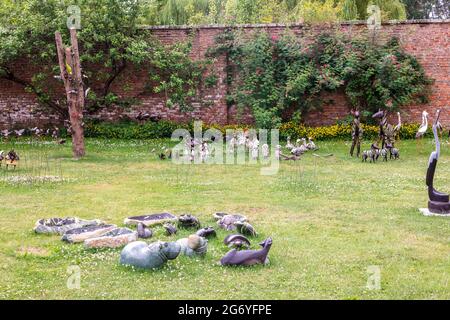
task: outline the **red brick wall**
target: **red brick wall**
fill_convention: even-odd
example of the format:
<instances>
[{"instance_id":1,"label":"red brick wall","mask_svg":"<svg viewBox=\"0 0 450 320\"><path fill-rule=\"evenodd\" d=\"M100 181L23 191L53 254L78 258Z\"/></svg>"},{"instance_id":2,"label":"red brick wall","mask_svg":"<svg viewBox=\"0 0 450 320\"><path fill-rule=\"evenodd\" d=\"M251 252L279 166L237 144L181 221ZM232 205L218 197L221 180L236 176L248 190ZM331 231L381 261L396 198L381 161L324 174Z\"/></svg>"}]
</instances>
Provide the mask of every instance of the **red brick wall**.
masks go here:
<instances>
[{"instance_id":1,"label":"red brick wall","mask_svg":"<svg viewBox=\"0 0 450 320\"><path fill-rule=\"evenodd\" d=\"M424 67L428 75L435 79L430 103L426 105L414 105L405 107L402 113L404 122L420 122L422 109L434 115L433 108L443 108L442 121L445 126L450 126L450 20L445 21L410 21L402 23L392 23L384 24L377 38L380 42L393 35L397 36L406 50L416 56ZM215 88L204 90L199 94L211 102L211 106L195 102L193 112L183 113L176 109L170 109L165 106L163 97L144 92L144 80L147 75L145 71L128 69L115 83L114 91L123 96L137 97L142 103L129 109L113 108L96 113L93 117L105 120L117 120L124 116L134 117L141 111L147 112L154 116L176 121L185 121L200 119L206 122L226 124L227 120L225 69L225 59L221 56L214 65L214 71L218 76L218 84ZM0 80L0 128L38 125L42 126L52 123L60 123L61 119L56 115L30 112L37 106L36 98L31 94L25 92L21 86L6 80ZM224 30L224 26L206 26L196 28L174 27L150 27L153 34L165 44L187 39L190 33L194 33L192 57L196 59L202 58L208 48L214 44L215 36ZM312 126L332 124L348 114L349 105L343 93L331 93L324 96L326 102L321 110L310 113L304 121ZM242 27L247 32L263 29L274 35L280 34L286 27L279 25L247 25ZM301 37L310 37L325 27L307 27L303 25L294 25L289 28ZM367 32L366 24L341 24L341 31L354 35ZM251 115L247 111L238 119L235 107L228 111L228 122L251 121ZM16 66L19 73L26 78L28 68L25 62L21 62ZM133 91L123 91L120 84L125 80L134 82Z\"/></svg>"}]
</instances>

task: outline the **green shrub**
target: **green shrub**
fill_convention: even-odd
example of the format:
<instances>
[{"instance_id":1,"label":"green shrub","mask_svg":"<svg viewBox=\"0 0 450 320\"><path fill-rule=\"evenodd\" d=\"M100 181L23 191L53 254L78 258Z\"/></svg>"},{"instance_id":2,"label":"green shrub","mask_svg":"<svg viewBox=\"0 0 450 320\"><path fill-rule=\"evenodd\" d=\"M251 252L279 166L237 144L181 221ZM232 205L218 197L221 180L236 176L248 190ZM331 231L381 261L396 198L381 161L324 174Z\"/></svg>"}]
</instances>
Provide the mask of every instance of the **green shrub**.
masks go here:
<instances>
[{"instance_id":1,"label":"green shrub","mask_svg":"<svg viewBox=\"0 0 450 320\"><path fill-rule=\"evenodd\" d=\"M85 126L85 137L112 139L145 139L170 138L173 131L180 128L189 130L193 135L193 124L180 124L168 121L161 121L157 122L149 122L142 124L131 122L110 123L106 122L88 122ZM310 137L316 140L329 140L336 139L351 140L351 124L337 124L329 126L313 127L309 127L291 122L280 124L280 138L283 142L289 136L294 140L299 138ZM240 129L245 130L252 128L248 125L219 125L217 124L205 125L201 128L205 131L211 128L221 131L224 137L227 129L236 130ZM399 133L400 139L414 139L419 125L417 124L403 124ZM367 125L363 124L364 134L364 139L369 140L374 140L378 137L379 127L375 125ZM426 136L432 137L431 129Z\"/></svg>"}]
</instances>

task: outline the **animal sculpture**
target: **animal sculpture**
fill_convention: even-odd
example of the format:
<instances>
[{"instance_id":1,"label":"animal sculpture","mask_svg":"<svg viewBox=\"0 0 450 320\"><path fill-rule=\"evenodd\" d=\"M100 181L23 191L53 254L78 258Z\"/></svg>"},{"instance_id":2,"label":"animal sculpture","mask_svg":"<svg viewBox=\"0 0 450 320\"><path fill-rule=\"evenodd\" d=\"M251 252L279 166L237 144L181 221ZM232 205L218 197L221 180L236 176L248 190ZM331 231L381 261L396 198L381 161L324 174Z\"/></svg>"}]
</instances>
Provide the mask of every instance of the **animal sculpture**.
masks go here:
<instances>
[{"instance_id":1,"label":"animal sculpture","mask_svg":"<svg viewBox=\"0 0 450 320\"><path fill-rule=\"evenodd\" d=\"M269 237L260 244L263 249L257 250L244 250L238 251L237 249L233 249L226 254L220 261L221 264L225 266L233 266L238 265L249 266L259 264L268 264L269 262L268 258L268 254L272 245L272 239Z\"/></svg>"},{"instance_id":2,"label":"animal sculpture","mask_svg":"<svg viewBox=\"0 0 450 320\"><path fill-rule=\"evenodd\" d=\"M354 117L352 124L352 143L350 151L350 155L353 157L355 146L356 148L356 156L359 157L360 155L360 147L363 136L363 130L362 126L360 122L360 114L358 110L353 111L352 109L351 113Z\"/></svg>"},{"instance_id":3,"label":"animal sculpture","mask_svg":"<svg viewBox=\"0 0 450 320\"><path fill-rule=\"evenodd\" d=\"M434 187L434 178L435 172L437 165L438 160L440 156L440 142L437 130L439 125L440 110L437 110L436 118L435 122L433 126L433 132L435 141L435 145L436 149L431 154L429 160L426 178L426 184L428 188L428 193L429 199L428 204L428 208L430 212L440 214L450 214L450 198L449 194L437 191Z\"/></svg>"},{"instance_id":4,"label":"animal sculpture","mask_svg":"<svg viewBox=\"0 0 450 320\"><path fill-rule=\"evenodd\" d=\"M168 260L173 260L177 258L181 251L181 245L175 242L165 242L159 241L148 244L142 241L136 241L126 245L123 249L120 256L120 264L139 268L150 269L154 269L162 267Z\"/></svg>"},{"instance_id":5,"label":"animal sculpture","mask_svg":"<svg viewBox=\"0 0 450 320\"><path fill-rule=\"evenodd\" d=\"M199 256L203 256L205 255L207 251L208 241L207 239L196 234L192 234L194 235L191 235L187 238L183 238L176 241L180 246L181 248L180 253L189 257Z\"/></svg>"},{"instance_id":6,"label":"animal sculpture","mask_svg":"<svg viewBox=\"0 0 450 320\"><path fill-rule=\"evenodd\" d=\"M227 235L224 239L224 244L231 248L233 247L239 249L245 248L249 248L251 244L249 239L248 239L244 236L240 234L229 234L231 235Z\"/></svg>"},{"instance_id":7,"label":"animal sculpture","mask_svg":"<svg viewBox=\"0 0 450 320\"><path fill-rule=\"evenodd\" d=\"M419 128L416 134L416 139L422 138L425 134L428 128L428 121L427 117L428 115L427 111L423 111L422 114L422 123Z\"/></svg>"}]
</instances>

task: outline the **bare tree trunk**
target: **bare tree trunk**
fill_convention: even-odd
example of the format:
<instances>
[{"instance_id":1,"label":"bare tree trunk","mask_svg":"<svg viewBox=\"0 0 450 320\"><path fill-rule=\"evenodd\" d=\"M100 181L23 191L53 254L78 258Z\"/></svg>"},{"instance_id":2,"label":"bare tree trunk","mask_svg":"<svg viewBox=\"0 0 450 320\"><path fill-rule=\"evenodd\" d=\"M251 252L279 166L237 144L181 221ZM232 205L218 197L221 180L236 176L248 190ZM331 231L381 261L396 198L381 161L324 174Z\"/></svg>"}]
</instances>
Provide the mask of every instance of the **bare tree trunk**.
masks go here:
<instances>
[{"instance_id":1,"label":"bare tree trunk","mask_svg":"<svg viewBox=\"0 0 450 320\"><path fill-rule=\"evenodd\" d=\"M78 159L85 155L83 120L83 111L85 103L84 88L81 71L77 37L75 29L70 29L71 47L65 48L63 44L61 34L58 32L55 33L55 37L62 80L63 80L66 92L71 128L73 147L73 156Z\"/></svg>"}]
</instances>

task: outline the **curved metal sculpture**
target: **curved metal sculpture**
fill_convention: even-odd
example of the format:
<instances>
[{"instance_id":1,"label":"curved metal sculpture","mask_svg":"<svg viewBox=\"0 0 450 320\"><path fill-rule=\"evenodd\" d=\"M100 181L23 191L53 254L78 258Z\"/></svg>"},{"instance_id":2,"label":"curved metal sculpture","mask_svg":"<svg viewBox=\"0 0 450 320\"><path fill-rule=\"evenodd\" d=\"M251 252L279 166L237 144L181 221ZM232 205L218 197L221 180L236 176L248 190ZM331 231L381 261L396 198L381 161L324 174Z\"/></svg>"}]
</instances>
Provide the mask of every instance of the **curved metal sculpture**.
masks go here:
<instances>
[{"instance_id":1,"label":"curved metal sculpture","mask_svg":"<svg viewBox=\"0 0 450 320\"><path fill-rule=\"evenodd\" d=\"M440 143L438 133L438 129L440 126L439 120L440 114L440 110L437 110L436 119L434 123L432 128L434 136L436 146L436 150L430 155L426 178L426 183L428 187L428 193L429 197L428 208L431 213L442 214L450 214L450 202L449 195L435 190L434 185L434 177L437 164L440 154Z\"/></svg>"}]
</instances>

